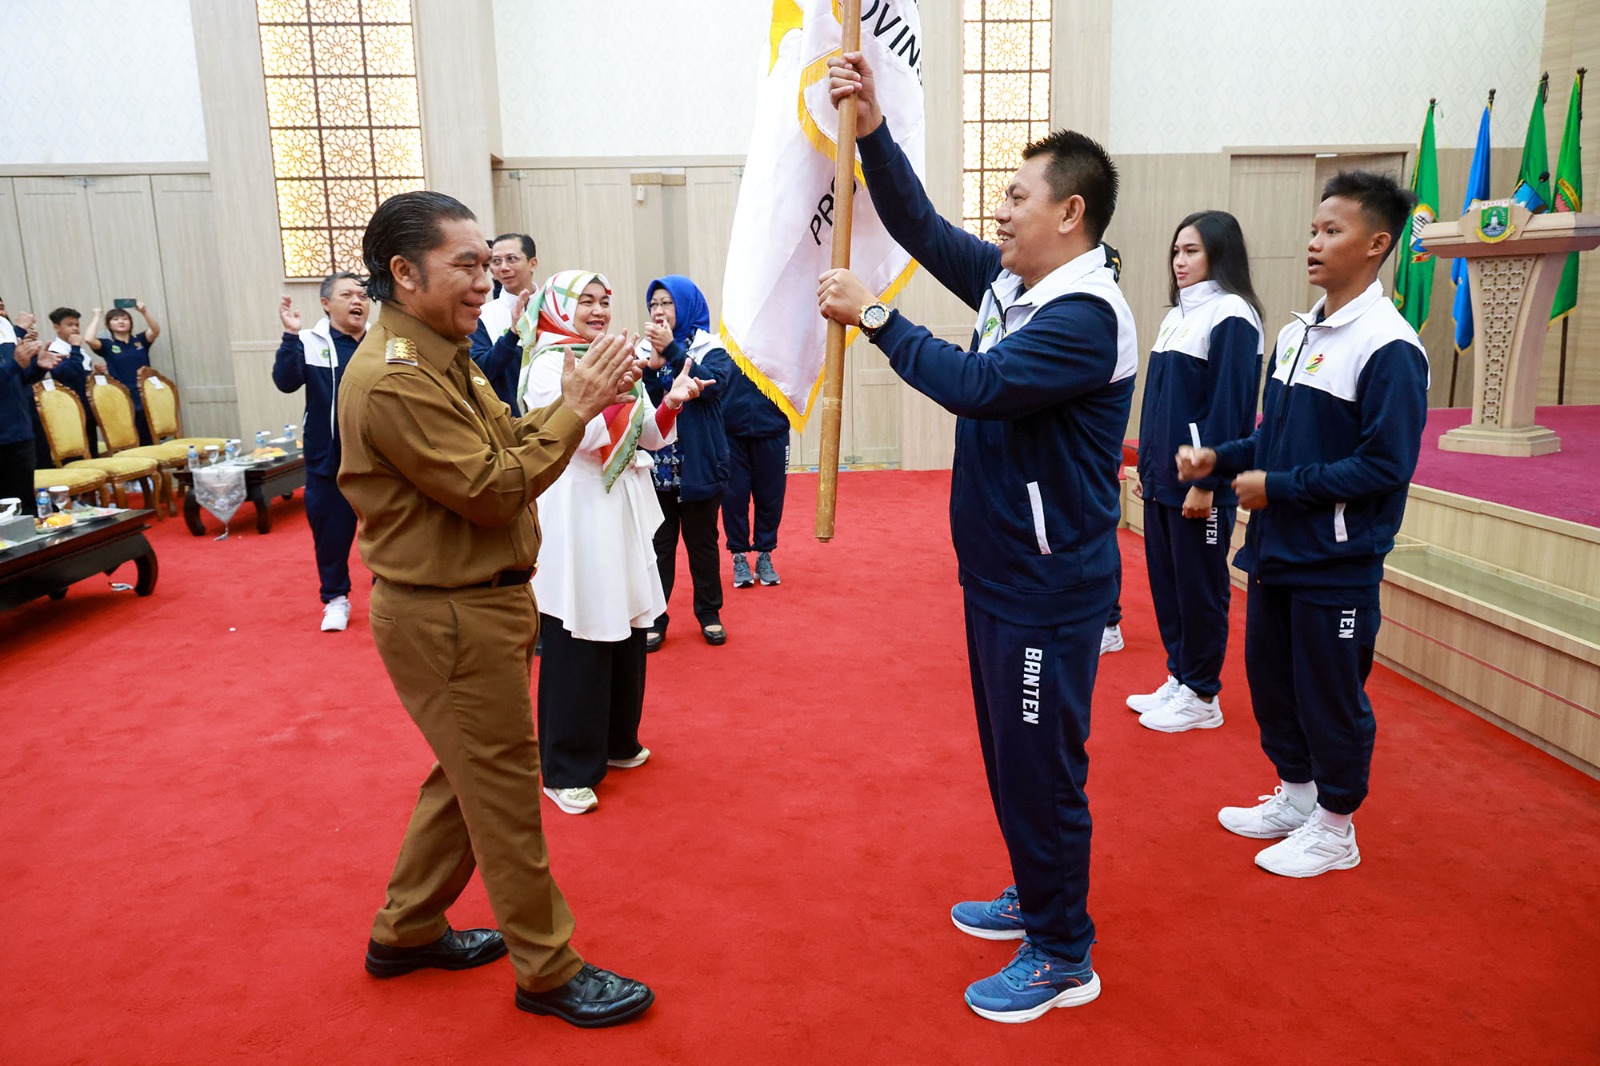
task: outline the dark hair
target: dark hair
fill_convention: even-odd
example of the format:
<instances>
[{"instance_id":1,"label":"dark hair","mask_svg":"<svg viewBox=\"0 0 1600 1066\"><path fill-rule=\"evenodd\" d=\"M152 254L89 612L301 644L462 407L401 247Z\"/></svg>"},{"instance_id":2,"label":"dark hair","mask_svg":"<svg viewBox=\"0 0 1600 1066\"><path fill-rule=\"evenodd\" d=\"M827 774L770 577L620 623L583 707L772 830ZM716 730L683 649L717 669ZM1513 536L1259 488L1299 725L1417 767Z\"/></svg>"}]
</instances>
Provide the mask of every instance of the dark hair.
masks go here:
<instances>
[{"instance_id":1,"label":"dark hair","mask_svg":"<svg viewBox=\"0 0 1600 1066\"><path fill-rule=\"evenodd\" d=\"M445 194L431 191L412 191L391 196L379 206L368 223L363 239L363 260L369 275L366 286L369 297L377 301L394 300L395 287L389 264L395 255L420 265L423 257L442 243L439 223L444 220L477 221L474 213L458 200Z\"/></svg>"},{"instance_id":2,"label":"dark hair","mask_svg":"<svg viewBox=\"0 0 1600 1066\"><path fill-rule=\"evenodd\" d=\"M1379 265L1401 244L1412 212L1418 202L1416 195L1402 185L1393 174L1356 170L1339 172L1325 184L1321 200L1338 197L1354 201L1375 229L1390 234L1391 242Z\"/></svg>"},{"instance_id":3,"label":"dark hair","mask_svg":"<svg viewBox=\"0 0 1600 1066\"><path fill-rule=\"evenodd\" d=\"M339 270L322 279L322 288L317 290L317 295L325 300L333 294L333 287L346 278L365 288L367 282L361 281L361 274L354 274L347 270Z\"/></svg>"},{"instance_id":4,"label":"dark hair","mask_svg":"<svg viewBox=\"0 0 1600 1066\"><path fill-rule=\"evenodd\" d=\"M108 328L110 324L110 320L114 317L122 316L128 318L131 328L132 320L132 314L127 308L113 308L105 313L105 321Z\"/></svg>"},{"instance_id":5,"label":"dark hair","mask_svg":"<svg viewBox=\"0 0 1600 1066\"><path fill-rule=\"evenodd\" d=\"M1075 194L1084 199L1086 231L1091 240L1099 242L1109 224L1115 209L1119 182L1116 168L1101 145L1086 135L1070 130L1059 130L1027 145L1023 152L1025 161L1046 152L1051 156L1044 175L1055 199L1062 202Z\"/></svg>"},{"instance_id":6,"label":"dark hair","mask_svg":"<svg viewBox=\"0 0 1600 1066\"><path fill-rule=\"evenodd\" d=\"M81 318L81 314L78 310L68 307L59 307L49 313L48 317L53 325L59 325L68 318Z\"/></svg>"},{"instance_id":7,"label":"dark hair","mask_svg":"<svg viewBox=\"0 0 1600 1066\"><path fill-rule=\"evenodd\" d=\"M1207 279L1216 283L1225 291L1244 299L1264 324L1264 315L1261 303L1253 288L1245 239L1236 218L1228 212L1219 210L1204 210L1187 215L1174 230L1172 246L1176 246L1178 235L1184 228L1192 226L1198 234L1207 260ZM1179 289L1169 266L1169 298L1172 305L1177 306Z\"/></svg>"},{"instance_id":8,"label":"dark hair","mask_svg":"<svg viewBox=\"0 0 1600 1066\"><path fill-rule=\"evenodd\" d=\"M534 240L530 235L521 233L504 233L494 238L490 243L491 248L502 241L511 240L516 240L520 242L523 255L530 260L537 257L536 245Z\"/></svg>"}]
</instances>

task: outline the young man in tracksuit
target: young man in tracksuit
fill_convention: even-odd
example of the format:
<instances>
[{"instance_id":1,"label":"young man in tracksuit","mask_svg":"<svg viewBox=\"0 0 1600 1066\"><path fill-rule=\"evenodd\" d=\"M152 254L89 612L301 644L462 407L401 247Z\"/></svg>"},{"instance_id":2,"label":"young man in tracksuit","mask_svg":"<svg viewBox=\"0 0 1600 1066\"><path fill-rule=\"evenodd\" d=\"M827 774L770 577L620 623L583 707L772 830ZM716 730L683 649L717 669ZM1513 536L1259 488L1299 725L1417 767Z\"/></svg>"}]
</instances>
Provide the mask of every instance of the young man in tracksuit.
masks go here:
<instances>
[{"instance_id":1,"label":"young man in tracksuit","mask_svg":"<svg viewBox=\"0 0 1600 1066\"><path fill-rule=\"evenodd\" d=\"M357 526L357 516L336 484L341 455L336 416L338 387L345 369L367 330L368 302L362 283L353 273L339 272L324 279L319 296L326 314L311 329L301 329L302 319L287 294L280 300L280 316L285 330L272 371L274 385L285 394L306 388L306 407L301 427L306 467L305 505L312 532L323 608L322 632L339 632L347 627L351 611L349 599L351 584L348 561Z\"/></svg>"},{"instance_id":2,"label":"young man in tracksuit","mask_svg":"<svg viewBox=\"0 0 1600 1066\"><path fill-rule=\"evenodd\" d=\"M986 939L1022 938L1024 942L1005 969L968 987L965 1002L983 1018L1016 1023L1095 999L1101 987L1089 958L1095 930L1087 910L1091 820L1085 792L1090 705L1103 630L1115 597L1120 561L1115 537L1119 511L1117 471L1138 363L1133 318L1099 242L1115 206L1117 174L1102 148L1083 135L1063 130L1031 145L996 212L998 248L940 218L882 118L867 65L853 53L830 60L834 100L856 94L860 153L868 192L889 233L939 281L979 312L971 351L947 343L886 307L849 271L828 271L819 282L819 303L826 318L862 327L904 380L958 416L950 520L964 596L969 662L985 769L1016 883L993 900L959 903L951 912L958 929Z\"/></svg>"},{"instance_id":3,"label":"young man in tracksuit","mask_svg":"<svg viewBox=\"0 0 1600 1066\"><path fill-rule=\"evenodd\" d=\"M1209 449L1178 448L1180 478L1233 475L1240 506L1254 512L1236 564L1250 575L1245 641L1246 670L1263 746L1281 781L1256 807L1223 807L1218 818L1231 833L1258 839L1286 838L1256 854L1256 864L1275 874L1302 878L1353 867L1361 861L1351 817L1366 794L1376 723L1364 690L1380 623L1379 590L1385 557L1394 544L1420 448L1430 376L1420 340L1382 291L1378 271L1404 230L1415 198L1388 176L1351 170L1329 180L1314 218L1308 252L1308 279L1326 294L1307 315L1298 316L1279 333L1264 397L1262 422L1250 437Z\"/></svg>"},{"instance_id":4,"label":"young man in tracksuit","mask_svg":"<svg viewBox=\"0 0 1600 1066\"><path fill-rule=\"evenodd\" d=\"M515 325L539 287L533 278L538 262L535 240L529 234L505 233L491 241L490 271L499 287L495 296L482 307L477 328L470 337L471 355L498 396L517 414L523 413L518 387L523 353Z\"/></svg>"}]
</instances>

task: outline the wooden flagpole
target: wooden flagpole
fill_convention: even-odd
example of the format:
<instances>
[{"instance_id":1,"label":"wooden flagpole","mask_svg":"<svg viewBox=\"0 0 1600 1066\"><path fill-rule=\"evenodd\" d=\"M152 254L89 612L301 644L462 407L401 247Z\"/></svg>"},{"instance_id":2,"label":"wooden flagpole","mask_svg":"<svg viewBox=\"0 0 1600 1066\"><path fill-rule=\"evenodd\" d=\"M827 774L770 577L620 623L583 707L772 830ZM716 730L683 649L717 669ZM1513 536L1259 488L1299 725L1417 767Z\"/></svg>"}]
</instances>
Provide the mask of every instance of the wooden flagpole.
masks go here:
<instances>
[{"instance_id":1,"label":"wooden flagpole","mask_svg":"<svg viewBox=\"0 0 1600 1066\"><path fill-rule=\"evenodd\" d=\"M819 464L819 485L815 531L816 538L822 542L830 542L834 533L841 427L846 326L830 320L828 324L821 409L822 419ZM849 269L853 213L857 104L856 96L852 94L840 101L838 112L831 267L835 269ZM844 52L859 52L861 31L860 0L842 0L841 11Z\"/></svg>"}]
</instances>

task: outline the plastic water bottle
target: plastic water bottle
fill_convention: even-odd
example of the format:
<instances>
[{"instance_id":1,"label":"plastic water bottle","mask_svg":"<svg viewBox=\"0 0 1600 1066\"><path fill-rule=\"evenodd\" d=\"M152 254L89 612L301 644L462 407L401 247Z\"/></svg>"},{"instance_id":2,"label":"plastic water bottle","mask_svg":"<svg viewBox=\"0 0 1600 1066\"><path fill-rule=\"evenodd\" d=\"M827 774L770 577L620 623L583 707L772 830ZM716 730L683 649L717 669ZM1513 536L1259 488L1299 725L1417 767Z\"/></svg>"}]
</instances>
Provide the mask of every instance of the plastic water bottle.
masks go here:
<instances>
[{"instance_id":1,"label":"plastic water bottle","mask_svg":"<svg viewBox=\"0 0 1600 1066\"><path fill-rule=\"evenodd\" d=\"M50 517L50 512L55 509L50 506L50 489L40 489L33 497L34 514L41 522Z\"/></svg>"},{"instance_id":2,"label":"plastic water bottle","mask_svg":"<svg viewBox=\"0 0 1600 1066\"><path fill-rule=\"evenodd\" d=\"M231 463L238 459L238 447L236 442L231 439L227 441L225 451L225 458L227 462Z\"/></svg>"},{"instance_id":3,"label":"plastic water bottle","mask_svg":"<svg viewBox=\"0 0 1600 1066\"><path fill-rule=\"evenodd\" d=\"M193 471L199 468L200 464L199 453L196 446L192 444L188 446L187 463L187 469Z\"/></svg>"},{"instance_id":4,"label":"plastic water bottle","mask_svg":"<svg viewBox=\"0 0 1600 1066\"><path fill-rule=\"evenodd\" d=\"M284 446L286 451L293 451L295 444L294 428L293 424L285 423L283 429L283 438L285 442Z\"/></svg>"},{"instance_id":5,"label":"plastic water bottle","mask_svg":"<svg viewBox=\"0 0 1600 1066\"><path fill-rule=\"evenodd\" d=\"M256 445L259 449L265 447L268 439L268 432L265 430L259 430L256 435Z\"/></svg>"}]
</instances>

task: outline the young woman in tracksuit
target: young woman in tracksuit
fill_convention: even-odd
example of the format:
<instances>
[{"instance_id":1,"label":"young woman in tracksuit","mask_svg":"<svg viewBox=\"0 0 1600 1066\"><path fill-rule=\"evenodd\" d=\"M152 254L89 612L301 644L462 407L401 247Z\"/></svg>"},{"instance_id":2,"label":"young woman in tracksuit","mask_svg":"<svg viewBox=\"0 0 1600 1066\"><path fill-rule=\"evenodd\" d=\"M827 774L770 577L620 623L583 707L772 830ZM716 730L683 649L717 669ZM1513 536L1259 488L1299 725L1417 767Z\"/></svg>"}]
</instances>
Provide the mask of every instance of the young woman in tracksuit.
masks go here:
<instances>
[{"instance_id":1,"label":"young woman in tracksuit","mask_svg":"<svg viewBox=\"0 0 1600 1066\"><path fill-rule=\"evenodd\" d=\"M1235 217L1214 209L1189 215L1178 224L1172 243L1171 310L1163 321L1148 364L1141 419L1138 466L1145 505L1145 551L1153 605L1167 660L1167 681L1153 692L1128 697L1127 706L1140 713L1140 724L1163 733L1215 728L1224 722L1218 695L1227 639L1230 590L1228 555L1237 502L1230 485L1215 476L1180 482L1173 459L1181 444L1230 441L1249 435L1255 421L1257 388L1263 351L1260 304L1252 289L1246 245Z\"/></svg>"}]
</instances>

